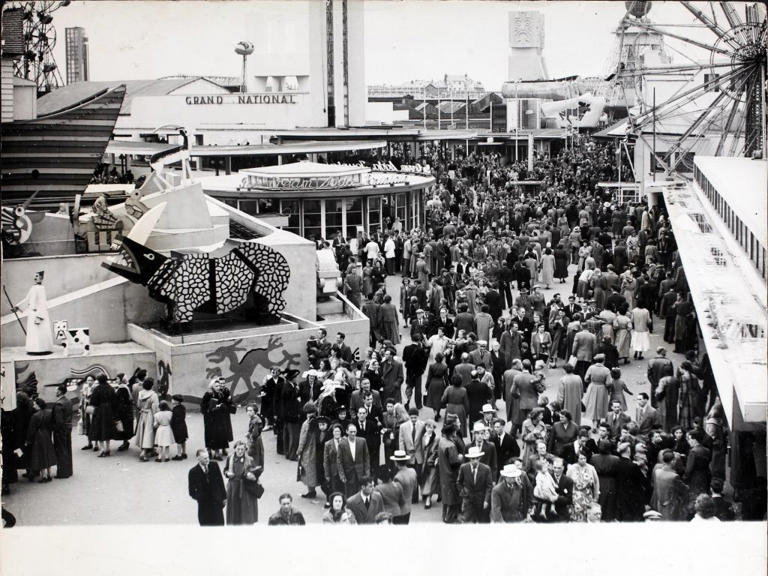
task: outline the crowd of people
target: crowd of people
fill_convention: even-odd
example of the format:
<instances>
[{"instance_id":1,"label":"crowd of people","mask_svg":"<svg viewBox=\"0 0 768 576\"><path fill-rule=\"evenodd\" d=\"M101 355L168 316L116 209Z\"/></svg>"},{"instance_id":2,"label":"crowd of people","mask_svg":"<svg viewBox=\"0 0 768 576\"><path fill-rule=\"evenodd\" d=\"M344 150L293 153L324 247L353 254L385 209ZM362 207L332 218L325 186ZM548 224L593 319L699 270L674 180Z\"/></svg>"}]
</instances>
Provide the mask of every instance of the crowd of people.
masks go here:
<instances>
[{"instance_id":1,"label":"crowd of people","mask_svg":"<svg viewBox=\"0 0 768 576\"><path fill-rule=\"evenodd\" d=\"M189 495L197 501L200 525L256 523L265 462L263 432L273 430L277 454L296 464L296 479L306 485L305 499L325 498L324 524L409 523L413 506L441 503L444 523L638 521L649 520L734 519L733 507L724 494L728 430L707 356L698 350L697 319L669 223L662 208L639 201L622 205L597 190L596 182L617 178L609 147L588 142L552 158L538 158L531 172L522 164L505 165L497 155L474 156L450 162L434 156L430 161L437 183L426 205L424 226L410 231L396 218L372 236L328 241L343 272L343 291L370 319L369 348L358 358L341 331L330 337L323 328L306 343L311 368L303 373L274 368L261 384L260 402L247 405L248 427L245 437L234 439L231 418L236 408L222 378L214 378L200 403L206 437L189 474ZM129 379L121 375L116 386L101 377L84 382L80 396L81 432L100 457L109 457L113 439L125 450L133 437L142 462L186 459L187 434L183 398L169 396L140 370ZM59 478L71 475L72 406L61 400L52 406L20 396L19 435L11 446L23 450L30 479L50 480L53 465ZM285 492L268 524L304 524L304 517ZM539 193L518 193L513 182L524 178L541 180ZM628 387L624 374L634 364L647 376L639 386ZM401 275L400 293L388 293L386 277ZM652 350L649 333L663 333L664 344ZM666 350L671 347L686 359L675 363ZM755 518L763 518L766 507L756 505ZM558 382L548 396L546 379ZM626 394L636 396L631 409ZM548 298L541 290L557 290ZM66 386L58 394L66 401Z\"/></svg>"},{"instance_id":2,"label":"crowd of people","mask_svg":"<svg viewBox=\"0 0 768 576\"><path fill-rule=\"evenodd\" d=\"M609 148L588 141L584 147L538 161L529 175L521 165L503 166L500 157L489 155L448 163L432 158L432 172L439 182L426 207L427 221L424 227L406 232L397 218L370 238L334 239L331 246L344 273L344 292L370 318L370 347L358 370L339 344L326 341L324 334L310 344L314 368L299 385L308 422L321 421L319 438L326 443L328 421L333 435L365 435L362 472L378 474L385 485L394 448L410 448L424 506L431 507L433 495L442 500L444 521L482 522L504 517L535 521L642 520L659 514L668 521L693 518L699 496L722 498L728 432L707 356L698 352L697 321L671 228L662 209L639 201L620 205L596 190L596 182L616 178ZM641 362L648 379L630 411L624 394L633 394L621 376L627 364ZM675 366L662 345L650 359L650 335L663 322L664 341L687 359ZM514 193L514 179L535 177L543 181L541 192L527 196ZM475 478L481 463L489 468L491 482L480 486L461 481L468 468ZM504 499L491 497L498 486L519 508L512 514L498 513ZM563 369L555 398L545 396L545 378ZM387 294L385 278L394 273L403 275L399 294ZM350 497L360 486L344 477L337 485ZM563 291L547 299L541 291L561 286ZM403 328L411 338L398 355ZM432 409L432 419L421 420L422 406ZM408 438L401 428L426 431Z\"/></svg>"}]
</instances>

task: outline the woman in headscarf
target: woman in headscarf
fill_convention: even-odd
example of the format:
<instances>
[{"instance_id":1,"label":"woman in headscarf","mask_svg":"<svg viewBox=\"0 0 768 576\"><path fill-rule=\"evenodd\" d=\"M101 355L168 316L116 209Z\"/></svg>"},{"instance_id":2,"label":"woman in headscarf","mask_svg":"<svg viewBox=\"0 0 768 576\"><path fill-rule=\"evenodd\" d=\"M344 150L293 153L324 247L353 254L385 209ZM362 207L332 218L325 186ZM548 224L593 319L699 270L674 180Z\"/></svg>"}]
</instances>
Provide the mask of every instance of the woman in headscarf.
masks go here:
<instances>
[{"instance_id":1,"label":"woman in headscarf","mask_svg":"<svg viewBox=\"0 0 768 576\"><path fill-rule=\"evenodd\" d=\"M233 453L227 457L224 467L224 475L228 480L227 488L226 519L227 525L242 525L255 524L258 519L258 498L248 488L247 483L257 484L261 471L255 466L252 459L246 453L246 443L239 439L234 445Z\"/></svg>"},{"instance_id":2,"label":"woman in headscarf","mask_svg":"<svg viewBox=\"0 0 768 576\"><path fill-rule=\"evenodd\" d=\"M236 409L232 402L229 391L223 384L223 378L218 377L211 381L208 388L201 401L201 411L204 417L205 443L211 455L211 459L222 460L226 456L229 444L233 439L233 434L231 420L231 415Z\"/></svg>"},{"instance_id":3,"label":"woman in headscarf","mask_svg":"<svg viewBox=\"0 0 768 576\"><path fill-rule=\"evenodd\" d=\"M159 409L159 399L156 393L152 390L154 383L153 378L147 378L142 384L142 388L138 394L138 400L137 404L139 412L136 428L136 436L135 440L136 444L141 450L140 461L145 462L149 460L149 456L153 450L155 433L154 424L154 415Z\"/></svg>"}]
</instances>

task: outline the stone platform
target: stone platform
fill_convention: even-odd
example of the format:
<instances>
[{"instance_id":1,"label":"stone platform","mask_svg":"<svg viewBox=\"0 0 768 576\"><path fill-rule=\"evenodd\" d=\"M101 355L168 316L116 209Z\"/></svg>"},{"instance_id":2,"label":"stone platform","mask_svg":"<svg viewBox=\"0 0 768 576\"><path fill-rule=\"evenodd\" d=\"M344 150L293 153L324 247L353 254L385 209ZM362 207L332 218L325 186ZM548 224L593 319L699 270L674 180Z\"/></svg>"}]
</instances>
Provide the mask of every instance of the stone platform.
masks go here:
<instances>
[{"instance_id":1,"label":"stone platform","mask_svg":"<svg viewBox=\"0 0 768 576\"><path fill-rule=\"evenodd\" d=\"M136 368L146 368L149 374L155 374L156 356L153 350L134 342L116 343L92 344L89 355L65 355L63 346L55 346L52 354L42 356L28 355L23 347L2 347L1 360L7 378L18 383L25 382L33 373L38 383L38 393L45 400L55 400L55 386L70 378L82 378L90 374L95 376L104 372L110 379L119 373L133 374Z\"/></svg>"}]
</instances>

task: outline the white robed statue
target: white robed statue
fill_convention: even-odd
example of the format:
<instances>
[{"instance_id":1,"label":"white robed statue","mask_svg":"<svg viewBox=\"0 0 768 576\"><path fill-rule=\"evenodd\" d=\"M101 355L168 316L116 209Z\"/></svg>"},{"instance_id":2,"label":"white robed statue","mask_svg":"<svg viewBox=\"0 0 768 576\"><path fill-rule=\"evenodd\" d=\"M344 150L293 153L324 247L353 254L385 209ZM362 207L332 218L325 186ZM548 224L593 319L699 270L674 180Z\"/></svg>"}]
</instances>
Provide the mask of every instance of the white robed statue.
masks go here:
<instances>
[{"instance_id":1,"label":"white robed statue","mask_svg":"<svg viewBox=\"0 0 768 576\"><path fill-rule=\"evenodd\" d=\"M14 309L19 310L24 309L27 314L26 352L29 354L38 355L50 354L53 350L52 328L48 313L48 307L45 289L42 284L44 277L44 271L35 273L35 283L29 290L25 299L18 303Z\"/></svg>"}]
</instances>

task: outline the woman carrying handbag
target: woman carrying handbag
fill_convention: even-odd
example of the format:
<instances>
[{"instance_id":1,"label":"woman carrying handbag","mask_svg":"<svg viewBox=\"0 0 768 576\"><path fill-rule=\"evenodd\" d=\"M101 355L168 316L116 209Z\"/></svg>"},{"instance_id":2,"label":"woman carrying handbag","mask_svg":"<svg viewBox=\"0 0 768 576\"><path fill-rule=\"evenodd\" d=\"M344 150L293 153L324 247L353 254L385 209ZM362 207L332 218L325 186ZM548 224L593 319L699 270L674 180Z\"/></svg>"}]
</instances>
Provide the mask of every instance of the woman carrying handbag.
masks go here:
<instances>
[{"instance_id":1,"label":"woman carrying handbag","mask_svg":"<svg viewBox=\"0 0 768 576\"><path fill-rule=\"evenodd\" d=\"M258 519L258 499L263 492L258 478L262 471L261 467L255 466L252 458L247 455L245 442L239 440L235 443L233 453L228 456L224 468L224 475L228 480L227 488L226 525L242 525L255 524Z\"/></svg>"}]
</instances>

